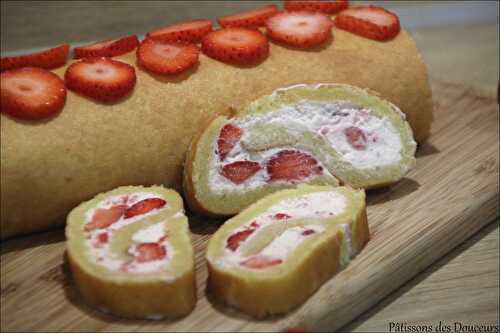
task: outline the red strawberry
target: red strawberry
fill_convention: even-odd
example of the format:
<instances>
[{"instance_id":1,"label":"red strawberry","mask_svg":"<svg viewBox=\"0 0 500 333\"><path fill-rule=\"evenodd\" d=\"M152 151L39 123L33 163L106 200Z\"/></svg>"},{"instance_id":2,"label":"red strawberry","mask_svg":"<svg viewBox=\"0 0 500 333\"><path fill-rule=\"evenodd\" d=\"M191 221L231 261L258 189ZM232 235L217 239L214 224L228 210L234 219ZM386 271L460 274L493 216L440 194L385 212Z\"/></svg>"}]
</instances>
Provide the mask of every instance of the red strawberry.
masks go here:
<instances>
[{"instance_id":1,"label":"red strawberry","mask_svg":"<svg viewBox=\"0 0 500 333\"><path fill-rule=\"evenodd\" d=\"M367 140L365 134L360 128L352 126L344 129L344 133L347 139L347 140L352 147L358 150L362 150L366 149Z\"/></svg>"},{"instance_id":2,"label":"red strawberry","mask_svg":"<svg viewBox=\"0 0 500 333\"><path fill-rule=\"evenodd\" d=\"M400 25L399 18L393 13L383 8L374 6L361 6L357 7L353 7L343 11L336 16L335 20L335 24L337 27L367 38L382 41L394 38L400 32Z\"/></svg>"},{"instance_id":3,"label":"red strawberry","mask_svg":"<svg viewBox=\"0 0 500 333\"><path fill-rule=\"evenodd\" d=\"M58 47L35 53L27 55L16 56L10 57L5 57L0 59L0 71L24 67L38 67L47 69L51 69L62 66L66 63L69 49L69 44L65 44Z\"/></svg>"},{"instance_id":4,"label":"red strawberry","mask_svg":"<svg viewBox=\"0 0 500 333\"><path fill-rule=\"evenodd\" d=\"M254 10L239 13L218 18L217 20L220 26L224 28L229 27L236 27L257 28L265 25L266 20L270 17L278 13L278 9L276 5L270 5Z\"/></svg>"},{"instance_id":5,"label":"red strawberry","mask_svg":"<svg viewBox=\"0 0 500 333\"><path fill-rule=\"evenodd\" d=\"M305 230L301 233L301 235L306 236L316 233L315 232L313 229L307 229Z\"/></svg>"},{"instance_id":6,"label":"red strawberry","mask_svg":"<svg viewBox=\"0 0 500 333\"><path fill-rule=\"evenodd\" d=\"M266 37L260 31L244 28L239 28L235 27L222 29L212 32L205 36L202 41L202 50L207 56L223 62L234 64L252 64L261 61L267 57L269 53L269 43Z\"/></svg>"},{"instance_id":7,"label":"red strawberry","mask_svg":"<svg viewBox=\"0 0 500 333\"><path fill-rule=\"evenodd\" d=\"M282 12L268 19L266 23L268 37L280 42L300 48L306 48L321 44L325 42L332 37L332 31L333 23L329 16L321 13L307 12Z\"/></svg>"},{"instance_id":8,"label":"red strawberry","mask_svg":"<svg viewBox=\"0 0 500 333\"><path fill-rule=\"evenodd\" d=\"M69 66L66 71L65 76L66 85L69 89L91 98L103 102L112 102L120 99L129 94L134 87L136 82L136 76L134 67L122 62L106 58L94 58L92 59L84 59L74 63Z\"/></svg>"},{"instance_id":9,"label":"red strawberry","mask_svg":"<svg viewBox=\"0 0 500 333\"><path fill-rule=\"evenodd\" d=\"M192 43L196 43L200 42L203 37L207 34L212 31L212 23L210 20L202 19L197 19L199 20L194 20L175 24L157 29L147 33L146 37L148 38L155 39L168 42L175 42L179 41Z\"/></svg>"},{"instance_id":10,"label":"red strawberry","mask_svg":"<svg viewBox=\"0 0 500 333\"><path fill-rule=\"evenodd\" d=\"M138 202L133 205L125 211L125 218L130 218L139 215L145 214L153 210L154 209L158 209L162 207L167 203L165 200L158 198L149 198Z\"/></svg>"},{"instance_id":11,"label":"red strawberry","mask_svg":"<svg viewBox=\"0 0 500 333\"><path fill-rule=\"evenodd\" d=\"M16 118L34 120L46 118L54 115L62 109L65 103L66 97L66 89L62 80L55 74L44 69L32 67L26 67L7 71L0 74L1 88L1 112Z\"/></svg>"},{"instance_id":12,"label":"red strawberry","mask_svg":"<svg viewBox=\"0 0 500 333\"><path fill-rule=\"evenodd\" d=\"M239 264L248 268L259 269L261 269L280 264L283 262L281 259L274 259L261 255L257 255L245 260Z\"/></svg>"},{"instance_id":13,"label":"red strawberry","mask_svg":"<svg viewBox=\"0 0 500 333\"><path fill-rule=\"evenodd\" d=\"M139 41L136 35L132 35L130 36L124 37L116 39L111 39L85 46L77 47L74 50L74 59L84 58L103 57L112 57L121 55L129 52L135 49L139 45Z\"/></svg>"},{"instance_id":14,"label":"red strawberry","mask_svg":"<svg viewBox=\"0 0 500 333\"><path fill-rule=\"evenodd\" d=\"M148 262L162 259L166 257L167 252L164 246L157 243L141 243L136 248L139 253L136 255L135 259L140 263Z\"/></svg>"},{"instance_id":15,"label":"red strawberry","mask_svg":"<svg viewBox=\"0 0 500 333\"><path fill-rule=\"evenodd\" d=\"M226 244L226 248L230 249L232 251L236 251L236 250L240 245L243 242L256 230L254 229L246 229L233 234L228 238Z\"/></svg>"},{"instance_id":16,"label":"red strawberry","mask_svg":"<svg viewBox=\"0 0 500 333\"><path fill-rule=\"evenodd\" d=\"M289 219L293 216L291 216L285 213L278 213L274 215L274 219L280 220L284 220Z\"/></svg>"},{"instance_id":17,"label":"red strawberry","mask_svg":"<svg viewBox=\"0 0 500 333\"><path fill-rule=\"evenodd\" d=\"M108 208L100 208L95 211L90 222L84 225L84 231L91 231L97 229L101 229L106 228L119 220L125 211L128 206L122 205L118 205Z\"/></svg>"},{"instance_id":18,"label":"red strawberry","mask_svg":"<svg viewBox=\"0 0 500 333\"><path fill-rule=\"evenodd\" d=\"M284 181L299 181L314 175L321 175L323 168L319 165L317 160L308 154L302 152L289 150L284 150L279 152L270 159L267 165L267 170L271 181L283 180Z\"/></svg>"},{"instance_id":19,"label":"red strawberry","mask_svg":"<svg viewBox=\"0 0 500 333\"><path fill-rule=\"evenodd\" d=\"M285 9L288 11L299 11L322 12L328 14L333 14L337 13L342 10L346 9L348 6L348 0L334 0L330 1L324 0L285 0Z\"/></svg>"},{"instance_id":20,"label":"red strawberry","mask_svg":"<svg viewBox=\"0 0 500 333\"><path fill-rule=\"evenodd\" d=\"M226 178L236 184L241 184L260 170L261 168L258 162L246 160L243 161L238 161L225 165L222 169L221 174Z\"/></svg>"},{"instance_id":21,"label":"red strawberry","mask_svg":"<svg viewBox=\"0 0 500 333\"><path fill-rule=\"evenodd\" d=\"M259 224L255 221L253 221L249 226L250 228L255 229L259 227Z\"/></svg>"},{"instance_id":22,"label":"red strawberry","mask_svg":"<svg viewBox=\"0 0 500 333\"><path fill-rule=\"evenodd\" d=\"M103 233L98 234L97 238L99 243L107 243L108 241L108 234L107 232L103 232Z\"/></svg>"},{"instance_id":23,"label":"red strawberry","mask_svg":"<svg viewBox=\"0 0 500 333\"><path fill-rule=\"evenodd\" d=\"M140 65L147 70L160 75L171 74L176 74L184 71L192 67L198 62L199 50L194 44L188 44L167 42L150 39L146 39L139 47L137 51L137 57Z\"/></svg>"},{"instance_id":24,"label":"red strawberry","mask_svg":"<svg viewBox=\"0 0 500 333\"><path fill-rule=\"evenodd\" d=\"M227 155L232 149L240 139L243 133L242 129L234 125L230 124L227 124L221 129L217 143L219 156L221 161L223 161Z\"/></svg>"}]
</instances>

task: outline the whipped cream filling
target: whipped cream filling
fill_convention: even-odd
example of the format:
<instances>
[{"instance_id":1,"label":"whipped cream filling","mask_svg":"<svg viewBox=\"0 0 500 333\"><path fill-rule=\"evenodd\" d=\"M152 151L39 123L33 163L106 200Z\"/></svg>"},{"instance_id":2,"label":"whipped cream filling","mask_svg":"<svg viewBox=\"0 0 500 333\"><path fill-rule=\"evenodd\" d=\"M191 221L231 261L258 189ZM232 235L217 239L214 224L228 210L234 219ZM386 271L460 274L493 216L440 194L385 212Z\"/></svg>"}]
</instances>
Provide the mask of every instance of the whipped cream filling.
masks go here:
<instances>
[{"instance_id":1,"label":"whipped cream filling","mask_svg":"<svg viewBox=\"0 0 500 333\"><path fill-rule=\"evenodd\" d=\"M344 232L343 235L343 242L341 251L340 262L340 266L343 268L347 266L352 258L356 255L352 242L352 236L350 226L349 224L343 224L342 227Z\"/></svg>"},{"instance_id":2,"label":"whipped cream filling","mask_svg":"<svg viewBox=\"0 0 500 333\"><path fill-rule=\"evenodd\" d=\"M163 223L157 223L150 226L140 230L133 234L132 240L137 243L152 243L159 242L165 235L165 228Z\"/></svg>"},{"instance_id":3,"label":"whipped cream filling","mask_svg":"<svg viewBox=\"0 0 500 333\"><path fill-rule=\"evenodd\" d=\"M122 271L136 273L148 273L157 272L167 267L169 262L175 254L175 250L168 241L168 236L165 229L165 220L138 231L132 237L133 242L129 247L127 252L132 258L126 261L111 251L110 246L111 240L116 232L116 230L103 230L87 242L91 244L89 247L91 257L98 264L105 267L109 270L114 271ZM157 243L159 248L162 248L166 255L159 259L142 262L135 259L139 254L138 246L142 244L152 244ZM99 241L99 234L107 234L107 241L103 243Z\"/></svg>"},{"instance_id":4,"label":"whipped cream filling","mask_svg":"<svg viewBox=\"0 0 500 333\"><path fill-rule=\"evenodd\" d=\"M105 228L95 229L87 232L88 236L85 242L88 249L88 254L92 261L106 268L111 271L123 271L135 273L145 273L156 272L164 269L175 254L175 250L168 241L168 237L166 229L166 220L151 225L137 231L131 237L132 242L126 253L130 255L130 259L124 261L123 257L111 251L111 244L114 237L126 226L139 221L146 217L153 215L168 207L168 202L164 206L130 218L126 218L122 215L116 222ZM97 209L108 209L117 205L126 205L129 207L143 200L151 198L159 198L159 194L144 192L137 192L131 194L114 196L101 202L85 214L86 223L90 223L94 214ZM155 250L166 254L159 259L144 261L140 261L136 259L140 253L138 247L142 244L154 244ZM177 212L174 217L184 216L183 212ZM167 281L172 277L166 277Z\"/></svg>"},{"instance_id":5,"label":"whipped cream filling","mask_svg":"<svg viewBox=\"0 0 500 333\"><path fill-rule=\"evenodd\" d=\"M321 233L326 230L325 226L321 225L309 225L305 226L292 227L286 230L280 235L276 238L260 252L260 255L273 258L278 258L284 261L294 249L300 245L307 237L309 235L314 234L307 231L311 230L317 234Z\"/></svg>"},{"instance_id":6,"label":"whipped cream filling","mask_svg":"<svg viewBox=\"0 0 500 333\"><path fill-rule=\"evenodd\" d=\"M270 260L276 260L283 263L303 241L312 236L320 234L326 230L326 226L321 224L310 224L302 226L293 226L287 229L275 238L263 249L259 253L249 257L242 254L241 250L241 245L234 251L226 246L230 237L235 234L249 230L254 230L243 242L249 242L260 233L265 233L267 226L276 223L286 223L295 219L319 219L330 218L336 215L343 213L346 207L346 198L340 193L333 191L324 191L309 193L298 197L286 199L270 207L264 212L252 220L234 230L232 234L227 237L223 245L225 247L223 256L217 260L219 264L232 266L237 265L245 267L241 264L252 257L264 257Z\"/></svg>"},{"instance_id":7,"label":"whipped cream filling","mask_svg":"<svg viewBox=\"0 0 500 333\"><path fill-rule=\"evenodd\" d=\"M232 122L236 126L242 129L243 133L241 138L221 162L218 154L212 154L209 164L209 186L210 190L217 193L222 192L253 189L268 184L269 176L266 169L267 161L277 153L283 150L298 150L313 156L323 168L323 174L332 175L321 163L317 157L306 151L290 147L282 147L256 151L247 151L241 143L248 140L254 126L274 125L278 128L284 128L292 136L298 138L306 132L313 132L335 149L344 160L359 169L368 169L386 166L398 163L402 157L401 153L403 145L398 131L387 117L380 118L372 115L370 109L362 107L347 101L338 101L334 103L316 102L303 100L295 105L286 105L277 111L243 117ZM241 184L235 184L220 174L222 166L241 160L248 160L260 163L261 170ZM217 151L218 135L212 143L212 150ZM320 156L325 163L329 163L328 156ZM302 181L307 182L309 178Z\"/></svg>"}]
</instances>

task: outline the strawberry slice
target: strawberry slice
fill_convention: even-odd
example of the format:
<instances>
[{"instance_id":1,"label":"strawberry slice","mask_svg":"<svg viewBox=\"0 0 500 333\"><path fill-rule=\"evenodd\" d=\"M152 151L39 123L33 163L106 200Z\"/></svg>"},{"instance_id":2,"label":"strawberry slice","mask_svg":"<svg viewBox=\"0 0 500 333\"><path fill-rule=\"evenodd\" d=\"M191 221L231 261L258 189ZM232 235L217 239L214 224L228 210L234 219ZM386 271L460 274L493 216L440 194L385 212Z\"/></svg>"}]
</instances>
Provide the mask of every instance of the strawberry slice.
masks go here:
<instances>
[{"instance_id":1,"label":"strawberry slice","mask_svg":"<svg viewBox=\"0 0 500 333\"><path fill-rule=\"evenodd\" d=\"M304 230L301 234L301 235L306 236L310 235L315 233L315 230L311 229L308 229Z\"/></svg>"},{"instance_id":2,"label":"strawberry slice","mask_svg":"<svg viewBox=\"0 0 500 333\"><path fill-rule=\"evenodd\" d=\"M334 0L330 1L324 0L285 0L285 9L288 11L299 11L322 12L328 14L335 14L342 10L346 9L349 4L348 0Z\"/></svg>"},{"instance_id":3,"label":"strawberry slice","mask_svg":"<svg viewBox=\"0 0 500 333\"><path fill-rule=\"evenodd\" d=\"M115 39L111 39L95 43L90 45L78 47L74 48L74 59L86 58L103 57L112 57L122 55L131 51L135 49L139 45L139 41L136 35L129 36Z\"/></svg>"},{"instance_id":4,"label":"strawberry slice","mask_svg":"<svg viewBox=\"0 0 500 333\"><path fill-rule=\"evenodd\" d=\"M140 263L150 262L151 261L160 260L166 257L167 253L165 246L161 245L158 243L141 243L135 248L139 253L135 256L135 260Z\"/></svg>"},{"instance_id":5,"label":"strawberry slice","mask_svg":"<svg viewBox=\"0 0 500 333\"><path fill-rule=\"evenodd\" d=\"M285 213L278 213L274 215L274 219L279 220L286 220L291 218L292 216L289 215Z\"/></svg>"},{"instance_id":6,"label":"strawberry slice","mask_svg":"<svg viewBox=\"0 0 500 333\"><path fill-rule=\"evenodd\" d=\"M257 9L243 12L218 18L217 21L221 27L225 28L228 27L236 27L257 28L265 25L266 20L270 17L278 13L278 9L276 5L270 5Z\"/></svg>"},{"instance_id":7,"label":"strawberry slice","mask_svg":"<svg viewBox=\"0 0 500 333\"><path fill-rule=\"evenodd\" d=\"M147 70L160 75L176 74L184 71L192 67L198 62L199 54L199 49L193 44L174 43L150 39L146 39L139 47L137 51L138 63Z\"/></svg>"},{"instance_id":8,"label":"strawberry slice","mask_svg":"<svg viewBox=\"0 0 500 333\"><path fill-rule=\"evenodd\" d=\"M0 71L24 67L38 67L46 69L51 69L59 67L66 63L69 49L69 44L65 44L60 46L43 51L27 55L16 56L10 57L4 57L0 59Z\"/></svg>"},{"instance_id":9,"label":"strawberry slice","mask_svg":"<svg viewBox=\"0 0 500 333\"><path fill-rule=\"evenodd\" d=\"M116 222L121 218L125 211L127 207L126 205L116 205L109 208L100 208L95 211L90 222L84 225L84 231L91 231L97 229L101 229L106 228Z\"/></svg>"},{"instance_id":10,"label":"strawberry slice","mask_svg":"<svg viewBox=\"0 0 500 333\"><path fill-rule=\"evenodd\" d=\"M255 221L253 221L249 226L250 228L255 229L259 227L259 224Z\"/></svg>"},{"instance_id":11,"label":"strawberry slice","mask_svg":"<svg viewBox=\"0 0 500 333\"><path fill-rule=\"evenodd\" d=\"M358 150L365 150L366 148L367 141L366 137L364 133L360 128L352 126L351 126L344 129L344 133L347 139L347 140L352 147Z\"/></svg>"},{"instance_id":12,"label":"strawberry slice","mask_svg":"<svg viewBox=\"0 0 500 333\"><path fill-rule=\"evenodd\" d=\"M66 97L66 89L63 81L55 74L44 69L32 67L25 67L2 72L0 75L1 86L0 90L1 94L1 112L17 118L29 120L36 120L46 118L52 116L61 111L65 103Z\"/></svg>"},{"instance_id":13,"label":"strawberry slice","mask_svg":"<svg viewBox=\"0 0 500 333\"><path fill-rule=\"evenodd\" d=\"M160 198L149 198L140 201L136 203L129 208L125 211L125 218L130 218L139 215L145 214L155 209L158 209L166 205L166 201Z\"/></svg>"},{"instance_id":14,"label":"strawberry slice","mask_svg":"<svg viewBox=\"0 0 500 333\"><path fill-rule=\"evenodd\" d=\"M222 169L221 174L232 182L236 184L241 184L260 170L261 168L258 162L246 160L243 161L238 161L225 165Z\"/></svg>"},{"instance_id":15,"label":"strawberry slice","mask_svg":"<svg viewBox=\"0 0 500 333\"><path fill-rule=\"evenodd\" d=\"M289 150L284 150L279 152L270 159L267 165L267 171L270 177L270 181L276 181L280 180L287 181L299 181L314 175L321 175L323 168L319 165L317 160L308 154L302 152Z\"/></svg>"},{"instance_id":16,"label":"strawberry slice","mask_svg":"<svg viewBox=\"0 0 500 333\"><path fill-rule=\"evenodd\" d=\"M269 43L266 37L260 31L251 29L234 27L221 29L210 33L205 36L202 41L202 51L208 56L212 58L226 63L243 65L248 64L253 64L263 60L269 55Z\"/></svg>"},{"instance_id":17,"label":"strawberry slice","mask_svg":"<svg viewBox=\"0 0 500 333\"><path fill-rule=\"evenodd\" d=\"M112 102L121 99L130 93L134 87L136 82L136 76L134 67L122 62L106 58L95 58L91 59L84 59L70 65L65 72L65 79L66 85L69 89L96 100L103 102Z\"/></svg>"},{"instance_id":18,"label":"strawberry slice","mask_svg":"<svg viewBox=\"0 0 500 333\"><path fill-rule=\"evenodd\" d=\"M240 245L243 242L256 230L254 229L246 229L233 234L228 238L226 244L226 248L227 248L234 252Z\"/></svg>"},{"instance_id":19,"label":"strawberry slice","mask_svg":"<svg viewBox=\"0 0 500 333\"><path fill-rule=\"evenodd\" d=\"M107 232L103 232L103 233L98 234L97 238L98 242L103 244L108 242L109 237Z\"/></svg>"},{"instance_id":20,"label":"strawberry slice","mask_svg":"<svg viewBox=\"0 0 500 333\"><path fill-rule=\"evenodd\" d=\"M184 42L195 43L199 43L203 37L207 34L212 31L212 21L205 19L197 19L199 20L194 20L175 24L157 29L147 33L146 37L167 42L177 42L179 41Z\"/></svg>"},{"instance_id":21,"label":"strawberry slice","mask_svg":"<svg viewBox=\"0 0 500 333\"><path fill-rule=\"evenodd\" d=\"M343 29L355 34L371 39L382 41L394 38L400 32L400 24L398 16L391 12L383 8L374 6L360 6L347 9L338 14L335 19L335 24L338 28Z\"/></svg>"},{"instance_id":22,"label":"strawberry slice","mask_svg":"<svg viewBox=\"0 0 500 333\"><path fill-rule=\"evenodd\" d=\"M330 17L322 13L308 12L283 12L272 17L266 22L267 32L268 36L274 40L280 42L299 48L308 48L313 46L322 44L332 37L332 32L333 22Z\"/></svg>"},{"instance_id":23,"label":"strawberry slice","mask_svg":"<svg viewBox=\"0 0 500 333\"><path fill-rule=\"evenodd\" d=\"M218 147L218 153L221 161L223 161L227 155L233 148L240 139L243 133L242 129L232 124L227 124L221 129L217 143Z\"/></svg>"},{"instance_id":24,"label":"strawberry slice","mask_svg":"<svg viewBox=\"0 0 500 333\"><path fill-rule=\"evenodd\" d=\"M270 258L262 255L258 255L249 258L241 262L240 261L240 265L245 266L244 267L256 269L261 269L280 264L283 262L281 259L276 259Z\"/></svg>"}]
</instances>

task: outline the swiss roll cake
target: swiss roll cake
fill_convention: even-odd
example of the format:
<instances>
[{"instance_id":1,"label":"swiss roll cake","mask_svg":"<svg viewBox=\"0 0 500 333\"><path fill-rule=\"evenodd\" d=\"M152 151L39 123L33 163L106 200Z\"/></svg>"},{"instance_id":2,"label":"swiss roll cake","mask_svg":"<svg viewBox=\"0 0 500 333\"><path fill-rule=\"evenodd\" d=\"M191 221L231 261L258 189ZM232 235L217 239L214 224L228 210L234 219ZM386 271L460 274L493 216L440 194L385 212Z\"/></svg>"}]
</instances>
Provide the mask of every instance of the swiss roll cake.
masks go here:
<instances>
[{"instance_id":1,"label":"swiss roll cake","mask_svg":"<svg viewBox=\"0 0 500 333\"><path fill-rule=\"evenodd\" d=\"M179 189L182 178L182 166L189 143L204 127L208 120L230 107L240 107L279 88L301 83L312 84L324 82L346 83L378 91L382 97L395 104L404 112L418 142L422 142L429 136L433 105L425 65L410 34L403 29L392 39L382 42L362 37L333 26L331 40L312 50L304 50L269 41L269 55L264 61L251 66L238 66L225 63L200 53L196 66L180 74L165 76L153 74L139 64L135 51L112 58L127 64L135 70L136 84L125 98L113 103L101 103L68 88L64 108L55 116L43 121L29 123L1 114L0 166L1 180L1 238L48 229L64 223L66 214L82 201L88 200L97 194L124 185L143 185L162 184ZM61 79L76 60L54 71Z\"/></svg>"},{"instance_id":2,"label":"swiss roll cake","mask_svg":"<svg viewBox=\"0 0 500 333\"><path fill-rule=\"evenodd\" d=\"M335 186L345 184L355 188L369 189L394 183L403 177L415 163L416 142L405 116L398 107L370 91L349 85L333 84L316 84L312 85L296 85L279 89L254 101L236 112L234 116L220 116L211 121L204 131L194 139L187 154L184 172L184 187L190 206L194 209L211 215L229 215L237 213L259 198L281 189L293 187L300 183Z\"/></svg>"},{"instance_id":3,"label":"swiss roll cake","mask_svg":"<svg viewBox=\"0 0 500 333\"><path fill-rule=\"evenodd\" d=\"M252 316L261 318L268 315L285 313L298 306L306 300L326 281L342 268L346 266L363 247L370 237L366 216L365 191L342 187L300 185L295 189L289 189L280 191L263 198L226 222L210 239L206 256L209 271L208 289L219 301L235 307Z\"/></svg>"},{"instance_id":4,"label":"swiss roll cake","mask_svg":"<svg viewBox=\"0 0 500 333\"><path fill-rule=\"evenodd\" d=\"M188 221L184 213L182 199L175 191L158 186L147 187L137 186L127 186L100 194L91 200L81 204L70 213L67 219L66 233L68 258L76 286L86 303L102 311L123 317L132 318L158 319L166 317L173 318L188 314L196 304L195 278L193 252L188 229Z\"/></svg>"}]
</instances>

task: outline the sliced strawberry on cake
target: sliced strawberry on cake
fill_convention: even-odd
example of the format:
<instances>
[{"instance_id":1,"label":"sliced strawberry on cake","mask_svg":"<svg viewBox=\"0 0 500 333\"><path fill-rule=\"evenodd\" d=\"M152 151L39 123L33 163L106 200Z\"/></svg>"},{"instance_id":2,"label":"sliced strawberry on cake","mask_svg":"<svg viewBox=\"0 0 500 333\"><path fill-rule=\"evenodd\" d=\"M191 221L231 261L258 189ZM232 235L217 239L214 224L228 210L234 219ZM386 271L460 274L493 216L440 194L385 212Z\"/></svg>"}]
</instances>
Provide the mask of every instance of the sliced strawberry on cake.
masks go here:
<instances>
[{"instance_id":1,"label":"sliced strawberry on cake","mask_svg":"<svg viewBox=\"0 0 500 333\"><path fill-rule=\"evenodd\" d=\"M262 269L271 267L277 265L281 264L284 260L277 258L279 259L272 258L265 256L259 255L261 256L257 256L251 257L241 262L240 264L245 267L253 269Z\"/></svg>"},{"instance_id":2,"label":"sliced strawberry on cake","mask_svg":"<svg viewBox=\"0 0 500 333\"><path fill-rule=\"evenodd\" d=\"M323 169L315 158L308 154L303 152L290 150L282 150L270 159L267 165L267 171L271 181L283 180L286 181L299 181L315 175L319 175L322 173Z\"/></svg>"},{"instance_id":3,"label":"sliced strawberry on cake","mask_svg":"<svg viewBox=\"0 0 500 333\"><path fill-rule=\"evenodd\" d=\"M143 263L162 259L166 257L167 252L164 246L158 243L142 243L137 246L136 249L138 253L135 258L139 263Z\"/></svg>"},{"instance_id":4,"label":"sliced strawberry on cake","mask_svg":"<svg viewBox=\"0 0 500 333\"><path fill-rule=\"evenodd\" d=\"M349 4L349 0L285 0L285 9L288 11L299 11L322 12L328 14L335 14L342 10L346 9Z\"/></svg>"},{"instance_id":5,"label":"sliced strawberry on cake","mask_svg":"<svg viewBox=\"0 0 500 333\"><path fill-rule=\"evenodd\" d=\"M105 58L93 58L91 59L85 59L75 62L68 67L65 73L65 78L66 86L71 90L101 102L114 102L123 98L129 94L135 86L136 80L135 68L123 62Z\"/></svg>"},{"instance_id":6,"label":"sliced strawberry on cake","mask_svg":"<svg viewBox=\"0 0 500 333\"><path fill-rule=\"evenodd\" d=\"M66 88L63 81L55 74L44 69L32 67L25 67L2 72L0 75L1 89L1 112L16 118L28 120L37 120L47 118L53 116L61 111L66 101Z\"/></svg>"},{"instance_id":7,"label":"sliced strawberry on cake","mask_svg":"<svg viewBox=\"0 0 500 333\"><path fill-rule=\"evenodd\" d=\"M148 198L136 203L127 209L124 214L125 218L130 218L139 215L145 214L155 209L158 209L166 205L166 201L160 198Z\"/></svg>"},{"instance_id":8,"label":"sliced strawberry on cake","mask_svg":"<svg viewBox=\"0 0 500 333\"><path fill-rule=\"evenodd\" d=\"M221 27L225 28L230 27L235 27L256 28L264 26L267 19L278 13L279 11L276 5L269 5L261 8L225 16L218 18L217 21Z\"/></svg>"},{"instance_id":9,"label":"sliced strawberry on cake","mask_svg":"<svg viewBox=\"0 0 500 333\"><path fill-rule=\"evenodd\" d=\"M109 208L98 208L93 214L90 222L85 225L84 228L85 231L91 231L97 229L103 229L108 227L119 220L123 216L125 211L126 211L127 207L126 205L116 205ZM104 237L103 235L99 237Z\"/></svg>"},{"instance_id":10,"label":"sliced strawberry on cake","mask_svg":"<svg viewBox=\"0 0 500 333\"><path fill-rule=\"evenodd\" d=\"M187 21L164 27L153 30L147 33L146 37L167 42L178 42L199 43L204 36L212 31L212 23L210 20L202 19Z\"/></svg>"},{"instance_id":11,"label":"sliced strawberry on cake","mask_svg":"<svg viewBox=\"0 0 500 333\"><path fill-rule=\"evenodd\" d=\"M391 12L383 8L374 6L357 6L344 10L337 15L335 19L335 25L339 28L367 38L382 41L389 40L395 37L400 32L400 22L398 16Z\"/></svg>"},{"instance_id":12,"label":"sliced strawberry on cake","mask_svg":"<svg viewBox=\"0 0 500 333\"><path fill-rule=\"evenodd\" d=\"M218 153L222 162L240 139L243 133L240 128L232 124L226 124L221 130L219 137L217 141Z\"/></svg>"},{"instance_id":13,"label":"sliced strawberry on cake","mask_svg":"<svg viewBox=\"0 0 500 333\"><path fill-rule=\"evenodd\" d=\"M246 230L239 231L233 234L227 239L227 243L226 246L229 250L234 251L235 251L239 248L240 244L246 240L255 230L253 229L244 229Z\"/></svg>"},{"instance_id":14,"label":"sliced strawberry on cake","mask_svg":"<svg viewBox=\"0 0 500 333\"><path fill-rule=\"evenodd\" d=\"M197 46L193 44L180 43L176 42L168 42L160 40L148 39L143 41L137 50L137 59L141 67L153 73L163 75L169 75L178 74L187 70L194 66L198 63L199 54L199 50Z\"/></svg>"},{"instance_id":15,"label":"sliced strawberry on cake","mask_svg":"<svg viewBox=\"0 0 500 333\"><path fill-rule=\"evenodd\" d=\"M367 140L366 136L363 131L359 128L354 126L350 126L345 129L344 130L345 135L347 139L347 140L352 147L358 150L362 150L366 149L367 144Z\"/></svg>"},{"instance_id":16,"label":"sliced strawberry on cake","mask_svg":"<svg viewBox=\"0 0 500 333\"><path fill-rule=\"evenodd\" d=\"M267 38L259 31L251 29L234 27L236 28L225 28L210 33L203 38L202 43L202 49L203 53L212 58L226 63L242 65L250 64L254 64L263 60L269 55L269 44Z\"/></svg>"},{"instance_id":17,"label":"sliced strawberry on cake","mask_svg":"<svg viewBox=\"0 0 500 333\"><path fill-rule=\"evenodd\" d=\"M77 47L74 50L74 59L86 58L103 57L112 57L122 55L129 52L133 51L139 45L139 41L136 35L132 35L130 36L102 41L89 45Z\"/></svg>"},{"instance_id":18,"label":"sliced strawberry on cake","mask_svg":"<svg viewBox=\"0 0 500 333\"><path fill-rule=\"evenodd\" d=\"M292 216L286 213L277 213L274 215L274 219L279 220L286 220L292 218Z\"/></svg>"},{"instance_id":19,"label":"sliced strawberry on cake","mask_svg":"<svg viewBox=\"0 0 500 333\"><path fill-rule=\"evenodd\" d=\"M322 13L301 11L302 12L283 12L276 15L267 20L266 24L267 30L267 35L274 40L288 45L300 48L308 48L313 46L320 45L332 38L332 32L333 22L330 17Z\"/></svg>"},{"instance_id":20,"label":"sliced strawberry on cake","mask_svg":"<svg viewBox=\"0 0 500 333\"><path fill-rule=\"evenodd\" d=\"M238 161L227 164L222 168L221 174L227 179L236 184L241 184L261 170L261 165L257 162L246 160Z\"/></svg>"},{"instance_id":21,"label":"sliced strawberry on cake","mask_svg":"<svg viewBox=\"0 0 500 333\"><path fill-rule=\"evenodd\" d=\"M10 57L4 57L0 58L0 71L24 67L37 67L47 69L53 69L62 66L66 63L69 50L69 44L65 44L60 46L43 51L27 55L14 56Z\"/></svg>"}]
</instances>

